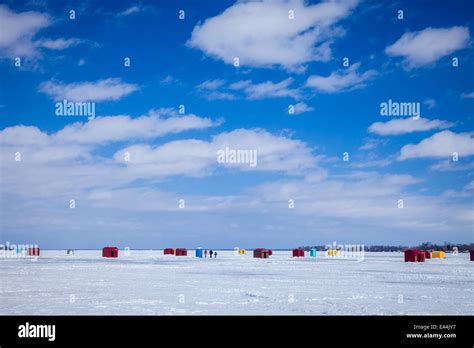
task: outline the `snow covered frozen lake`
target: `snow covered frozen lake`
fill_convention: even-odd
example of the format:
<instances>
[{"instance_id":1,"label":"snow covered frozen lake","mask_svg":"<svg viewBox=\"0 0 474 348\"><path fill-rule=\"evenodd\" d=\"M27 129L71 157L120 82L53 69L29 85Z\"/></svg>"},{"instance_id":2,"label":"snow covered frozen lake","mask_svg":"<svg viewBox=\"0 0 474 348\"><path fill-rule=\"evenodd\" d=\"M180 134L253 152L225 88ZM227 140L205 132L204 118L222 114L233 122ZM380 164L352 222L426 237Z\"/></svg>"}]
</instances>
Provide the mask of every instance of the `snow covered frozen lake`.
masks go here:
<instances>
[{"instance_id":1,"label":"snow covered frozen lake","mask_svg":"<svg viewBox=\"0 0 474 348\"><path fill-rule=\"evenodd\" d=\"M278 314L297 315L346 315L451 314L474 315L474 262L469 262L469 254L447 255L445 260L431 259L424 263L404 263L403 253L366 253L363 261L327 257L320 251L317 257L291 258L291 251L277 251L268 259L254 259L250 251L245 255L235 255L233 251L218 251L218 259L201 259L194 257L194 250L188 250L188 257L165 256L162 251L130 251L129 257L121 250L119 259L106 259L101 257L101 251L78 251L72 256L66 255L66 251L43 251L37 260L25 258L0 258L1 279L0 286L0 315L79 315L83 314L166 315L180 314L203 315L225 314L236 315Z\"/></svg>"}]
</instances>

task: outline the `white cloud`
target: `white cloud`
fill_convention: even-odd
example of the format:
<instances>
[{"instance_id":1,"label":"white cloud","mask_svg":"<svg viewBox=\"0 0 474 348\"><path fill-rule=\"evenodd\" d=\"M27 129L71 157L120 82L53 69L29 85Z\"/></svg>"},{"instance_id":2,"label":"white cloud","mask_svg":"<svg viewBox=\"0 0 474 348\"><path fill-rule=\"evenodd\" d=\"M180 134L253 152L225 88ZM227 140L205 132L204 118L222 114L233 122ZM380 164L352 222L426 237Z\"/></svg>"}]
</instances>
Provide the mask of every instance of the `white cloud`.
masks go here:
<instances>
[{"instance_id":1,"label":"white cloud","mask_svg":"<svg viewBox=\"0 0 474 348\"><path fill-rule=\"evenodd\" d=\"M294 113L295 115L304 113L309 112L314 110L314 108L310 106L303 102L299 102L294 105Z\"/></svg>"},{"instance_id":2,"label":"white cloud","mask_svg":"<svg viewBox=\"0 0 474 348\"><path fill-rule=\"evenodd\" d=\"M410 117L404 118L393 119L387 122L376 122L368 127L369 132L384 136L393 135L397 135L415 132L426 131L436 129L445 129L453 126L453 124L449 122L435 119L436 120L431 120L424 118L417 118Z\"/></svg>"},{"instance_id":3,"label":"white cloud","mask_svg":"<svg viewBox=\"0 0 474 348\"><path fill-rule=\"evenodd\" d=\"M301 175L317 165L318 158L313 155L311 149L303 142L282 136L273 135L262 129L238 129L233 131L221 133L213 136L211 141L189 139L172 141L158 146L143 144L131 145L115 152L113 168L125 168L120 177L132 180L139 178L156 178L179 175L196 176L209 175L218 168L237 168L241 170L285 172L290 174ZM56 161L65 161L88 159L90 164L108 164L104 158L94 156L94 150L102 146L106 146L114 142L147 141L170 134L180 133L189 130L205 129L221 124L206 118L202 118L191 114L182 116L170 109L159 109L137 118L121 116L98 117L85 123L76 122L50 135L32 126L13 126L0 131L1 158L13 166L12 157L16 151L20 151L27 162L48 165ZM248 163L217 163L217 152L226 149L257 151L257 162L255 167L250 167ZM124 152L130 152L130 163L124 160Z\"/></svg>"},{"instance_id":4,"label":"white cloud","mask_svg":"<svg viewBox=\"0 0 474 348\"><path fill-rule=\"evenodd\" d=\"M175 84L180 85L182 84L180 80L179 79L172 76L172 75L168 75L161 80L160 79L160 84L164 85L168 85Z\"/></svg>"},{"instance_id":5,"label":"white cloud","mask_svg":"<svg viewBox=\"0 0 474 348\"><path fill-rule=\"evenodd\" d=\"M41 145L45 145L49 143L49 138L47 134L42 132L36 127L32 126L27 126L20 125L16 126L8 127L0 131L0 144L5 145L23 145L27 146L32 145L36 146Z\"/></svg>"},{"instance_id":6,"label":"white cloud","mask_svg":"<svg viewBox=\"0 0 474 348\"><path fill-rule=\"evenodd\" d=\"M235 95L226 91L222 91L218 90L225 87L226 81L222 79L215 79L213 80L207 80L196 86L196 88L202 96L209 100L232 100L237 99Z\"/></svg>"},{"instance_id":7,"label":"white cloud","mask_svg":"<svg viewBox=\"0 0 474 348\"><path fill-rule=\"evenodd\" d=\"M143 144L130 146L116 152L114 158L117 163L126 165L127 170L132 177L137 178L154 178L172 176L191 176L198 177L210 174L216 161L216 154L212 150L212 146L204 141L191 139L189 140L180 140L174 141L155 147ZM129 162L124 161L125 156L128 152L130 158Z\"/></svg>"},{"instance_id":8,"label":"white cloud","mask_svg":"<svg viewBox=\"0 0 474 348\"><path fill-rule=\"evenodd\" d=\"M300 70L304 63L315 61L328 61L331 57L331 50L330 45L334 37L342 35L343 31L334 26L340 21L348 16L357 4L358 0L334 1L327 1L314 5L308 5L302 0L263 0L238 2L217 16L207 19L204 23L196 25L188 42L188 46L200 49L209 55L220 59L229 64L233 64L234 57L239 57L241 66L266 67L277 65L290 70ZM289 10L294 11L295 19L289 19Z\"/></svg>"},{"instance_id":9,"label":"white cloud","mask_svg":"<svg viewBox=\"0 0 474 348\"><path fill-rule=\"evenodd\" d=\"M136 227L139 219L144 231L149 227L146 216L131 218L136 222L126 220L116 226L118 210L125 214L150 212L154 214L178 210L177 199L186 198L186 211L193 212L213 211L215 218L220 219L218 212L240 209L248 209L248 202L229 196L196 196L173 193L168 186L164 194L160 188L162 181L169 177L183 176L196 178L216 174L218 170L267 171L302 175L315 165L316 159L304 142L270 134L264 130L248 130L242 129L216 135L209 141L191 139L177 140L158 145L142 144L127 146L119 151L121 143L110 145L110 141L122 141L151 140L149 132L150 121L137 120L141 129L132 120L120 118L116 120L109 118L94 124L100 117L88 122L94 129L82 127L68 127L50 135L33 127L18 126L6 128L0 132L0 160L2 164L0 194L6 201L10 201L12 209L0 209L0 218L4 221L12 222L12 232L30 225L32 232L35 228L48 226L47 231L55 230L55 220L60 225L69 200L74 198L80 208L77 215L69 216L70 222L79 229L85 229L90 219L94 219L97 226L106 227L101 223L107 211L111 213L107 228L124 226ZM240 149L255 149L259 150L257 167L251 168L247 165L217 163L217 151L225 146ZM16 218L15 211L24 210L27 205L30 213L28 223ZM100 149L112 146L115 156L104 155ZM15 152L20 152L22 157L21 163L14 160ZM130 162L124 161L124 151L130 152ZM201 217L195 216L188 222L195 225ZM188 218L182 215L179 219L171 219L189 225L182 220ZM59 218L53 220L44 218L45 214ZM130 129L131 133L121 132Z\"/></svg>"},{"instance_id":10,"label":"white cloud","mask_svg":"<svg viewBox=\"0 0 474 348\"><path fill-rule=\"evenodd\" d=\"M253 149L257 150L258 156L258 164L254 170L273 171L282 171L294 174L303 174L304 171L315 167L318 160L311 152L311 148L304 142L282 136L276 136L262 129L254 129L250 130L244 129L238 129L231 132L221 133L213 138L213 143L216 149L222 149L226 147L240 149Z\"/></svg>"},{"instance_id":11,"label":"white cloud","mask_svg":"<svg viewBox=\"0 0 474 348\"><path fill-rule=\"evenodd\" d=\"M141 6L137 5L132 5L123 11L118 14L118 16L127 16L133 14L138 13L144 10L143 9Z\"/></svg>"},{"instance_id":12,"label":"white cloud","mask_svg":"<svg viewBox=\"0 0 474 348\"><path fill-rule=\"evenodd\" d=\"M398 40L393 44L387 47L385 51L388 55L395 56L399 56L403 57L404 61L408 68L414 68L432 64L439 60L439 59L467 46L470 38L468 27L457 26L449 28L432 28L430 27L418 32L407 32Z\"/></svg>"},{"instance_id":13,"label":"white cloud","mask_svg":"<svg viewBox=\"0 0 474 348\"><path fill-rule=\"evenodd\" d=\"M79 102L83 101L94 102L114 100L118 100L125 96L126 96L139 89L139 86L135 84L124 83L118 78L110 78L91 82L84 82L65 84L62 82L52 80L41 83L39 87L39 91L44 93L51 97L55 101L59 101L65 99L69 101Z\"/></svg>"},{"instance_id":14,"label":"white cloud","mask_svg":"<svg viewBox=\"0 0 474 348\"><path fill-rule=\"evenodd\" d=\"M358 148L361 150L366 151L375 149L382 146L386 145L387 141L385 139L367 138L369 139L365 139L363 144Z\"/></svg>"},{"instance_id":15,"label":"white cloud","mask_svg":"<svg viewBox=\"0 0 474 348\"><path fill-rule=\"evenodd\" d=\"M440 161L430 166L431 171L432 170L445 172L466 171L470 171L474 170L474 162L463 163L462 161L453 161L450 159L448 160Z\"/></svg>"},{"instance_id":16,"label":"white cloud","mask_svg":"<svg viewBox=\"0 0 474 348\"><path fill-rule=\"evenodd\" d=\"M134 119L129 116L112 116L98 117L85 123L77 122L67 126L53 134L49 135L32 126L16 126L6 128L0 132L0 144L12 146L54 146L59 147L65 144L82 145L97 145L113 142L135 140L146 140L190 130L204 129L219 125L220 121L213 122L210 118L203 118L192 114L180 115L173 109L162 108L157 110L152 110L147 114Z\"/></svg>"},{"instance_id":17,"label":"white cloud","mask_svg":"<svg viewBox=\"0 0 474 348\"><path fill-rule=\"evenodd\" d=\"M418 144L410 144L403 146L400 152L399 160L404 160L412 158L418 158L429 157L433 158L446 157L452 157L454 152L456 152L460 158L461 157L474 155L474 139L471 133L454 133L448 130L445 130L423 140Z\"/></svg>"},{"instance_id":18,"label":"white cloud","mask_svg":"<svg viewBox=\"0 0 474 348\"><path fill-rule=\"evenodd\" d=\"M236 98L236 96L232 94L227 92L211 91L209 92L204 94L205 98L209 100L235 100Z\"/></svg>"},{"instance_id":19,"label":"white cloud","mask_svg":"<svg viewBox=\"0 0 474 348\"><path fill-rule=\"evenodd\" d=\"M393 163L393 162L392 158L388 157L390 158L378 159L372 159L361 161L356 160L351 162L349 165L352 168L359 169L364 168L385 167Z\"/></svg>"},{"instance_id":20,"label":"white cloud","mask_svg":"<svg viewBox=\"0 0 474 348\"><path fill-rule=\"evenodd\" d=\"M366 87L366 82L373 78L377 73L373 70L366 71L360 74L357 71L360 66L360 63L355 63L348 68L331 73L330 75L326 77L315 75L310 76L307 80L306 85L307 86L326 93L335 93L347 90L351 90Z\"/></svg>"},{"instance_id":21,"label":"white cloud","mask_svg":"<svg viewBox=\"0 0 474 348\"><path fill-rule=\"evenodd\" d=\"M208 100L232 100L236 99L240 96L237 92L242 92L245 98L251 100L258 100L270 98L276 98L287 97L296 99L300 99L300 91L296 88L290 88L290 85L295 81L291 77L276 83L269 81L254 83L250 80L243 80L229 84L225 80L219 79L211 80L207 80L196 86L197 90Z\"/></svg>"},{"instance_id":22,"label":"white cloud","mask_svg":"<svg viewBox=\"0 0 474 348\"><path fill-rule=\"evenodd\" d=\"M207 80L198 85L196 88L202 90L216 90L226 84L226 81L221 79L215 79L213 80Z\"/></svg>"},{"instance_id":23,"label":"white cloud","mask_svg":"<svg viewBox=\"0 0 474 348\"><path fill-rule=\"evenodd\" d=\"M38 46L53 50L62 50L80 44L82 41L78 39L72 38L68 39L61 38L57 39L46 39L37 41L36 44Z\"/></svg>"},{"instance_id":24,"label":"white cloud","mask_svg":"<svg viewBox=\"0 0 474 348\"><path fill-rule=\"evenodd\" d=\"M293 89L288 87L293 83L294 79L290 77L280 82L276 83L269 81L254 84L252 81L248 80L240 81L232 84L228 87L233 90L241 90L245 93L247 98L253 100L271 98L284 97L288 97L296 99L300 99L300 93L298 89Z\"/></svg>"},{"instance_id":25,"label":"white cloud","mask_svg":"<svg viewBox=\"0 0 474 348\"><path fill-rule=\"evenodd\" d=\"M148 114L137 118L131 118L128 116L117 116L99 117L85 123L75 123L57 132L54 136L57 140L62 141L84 143L101 143L134 139L149 139L194 129L205 129L219 124L219 122L214 122L208 118L202 118L192 114L186 115L179 115L172 109L151 110Z\"/></svg>"},{"instance_id":26,"label":"white cloud","mask_svg":"<svg viewBox=\"0 0 474 348\"><path fill-rule=\"evenodd\" d=\"M464 213L469 212L469 204L448 204L446 197L425 196L408 192L410 186L423 183L423 180L409 175L383 174L372 172L363 172L361 176L354 175L355 171L344 178L337 178L330 176L323 180L312 182L297 180L283 180L261 185L250 191L258 198L259 206L265 206L275 214L285 214L283 202L287 202L290 197L295 200L295 209L291 212L298 215L299 219L292 219L293 222L300 219L304 221L311 215L319 224L333 222L332 228L336 228L337 233L342 233L346 236L354 233L358 226L363 226L364 233L388 226L392 229L402 232L407 229L412 233L418 234L426 230L431 232L438 231L452 232L452 224L460 224L466 232L473 220L472 213L466 218L452 217L451 214L457 211ZM397 205L400 198L404 200L405 209L399 209ZM346 228L350 224L351 232Z\"/></svg>"},{"instance_id":27,"label":"white cloud","mask_svg":"<svg viewBox=\"0 0 474 348\"><path fill-rule=\"evenodd\" d=\"M7 57L24 56L31 57L38 54L35 44L33 40L36 34L42 29L49 26L51 23L51 19L47 15L37 12L28 12L16 13L12 11L6 6L0 4L0 23L1 28L0 33L0 56Z\"/></svg>"},{"instance_id":28,"label":"white cloud","mask_svg":"<svg viewBox=\"0 0 474 348\"><path fill-rule=\"evenodd\" d=\"M122 149L113 156L118 163L125 163L134 176L149 177L179 175L196 176L211 175L219 166L233 168L238 168L245 171L270 171L283 172L291 174L301 174L316 166L318 159L311 154L311 149L303 142L280 136L275 136L262 129L239 129L219 134L213 137L211 142L193 139L173 141L156 147L152 147L148 145L136 145ZM223 150L227 147L236 150L255 150L257 154L257 165L251 168L248 163L229 164L217 162L217 154L219 150ZM130 162L124 162L124 153L129 152L131 158Z\"/></svg>"},{"instance_id":29,"label":"white cloud","mask_svg":"<svg viewBox=\"0 0 474 348\"><path fill-rule=\"evenodd\" d=\"M462 93L461 96L463 98L473 99L474 97L474 92L469 92L471 93Z\"/></svg>"},{"instance_id":30,"label":"white cloud","mask_svg":"<svg viewBox=\"0 0 474 348\"><path fill-rule=\"evenodd\" d=\"M0 5L0 57L10 58L17 57L33 59L42 58L43 54L40 48L45 48L51 50L62 50L79 44L86 41L74 38L41 39L37 37L41 30L52 25L54 21L46 14L32 11L15 13L4 5Z\"/></svg>"},{"instance_id":31,"label":"white cloud","mask_svg":"<svg viewBox=\"0 0 474 348\"><path fill-rule=\"evenodd\" d=\"M314 230L318 230L318 239L321 243L344 240L353 240L363 243L417 243L421 240L441 241L453 239L470 242L473 219L471 203L445 196L414 194L409 192L410 185L422 183L419 179L405 175L384 175L376 174L345 180L323 176L269 182L231 194L187 194L170 192L170 184L158 181L138 186L119 186L125 173L124 168L108 164L107 166L44 166L34 177L23 167L18 166L9 182L22 181L22 186L1 185L0 192L10 202L0 213L6 230L14 235L23 231L37 238L46 234L52 239L59 233L64 233L64 225L75 226L68 230L68 242L94 243L83 234L93 229L95 242L98 233L105 238L114 238L119 232L124 240L136 241L136 230L142 233L141 243L145 246L150 243L159 243L162 238L174 244L200 245L214 243L233 246L236 239L252 245L273 241L272 245L287 246L314 241ZM78 208L73 214L66 211L70 197L75 197ZM228 226L230 222L235 223L235 231L222 234L222 229ZM178 199L186 199L186 209L178 209ZM397 200L403 197L405 209L397 209ZM295 209L288 209L289 198L295 200ZM160 221L159 240L156 235L156 220ZM21 214L28 208L28 220ZM24 192L26 184L30 191ZM44 238L41 243L48 244Z\"/></svg>"}]
</instances>

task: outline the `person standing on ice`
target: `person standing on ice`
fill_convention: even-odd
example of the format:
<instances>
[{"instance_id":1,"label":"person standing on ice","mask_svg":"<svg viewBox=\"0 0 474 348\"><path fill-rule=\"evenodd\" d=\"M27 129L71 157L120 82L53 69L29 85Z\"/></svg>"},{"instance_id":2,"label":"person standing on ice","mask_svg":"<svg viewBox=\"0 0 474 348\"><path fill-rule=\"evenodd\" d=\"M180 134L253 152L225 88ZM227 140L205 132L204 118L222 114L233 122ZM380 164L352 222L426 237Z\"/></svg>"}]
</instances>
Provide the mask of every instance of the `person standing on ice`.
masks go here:
<instances>
[{"instance_id":1,"label":"person standing on ice","mask_svg":"<svg viewBox=\"0 0 474 348\"><path fill-rule=\"evenodd\" d=\"M214 251L210 250L210 258L212 258L213 254L213 252Z\"/></svg>"},{"instance_id":2,"label":"person standing on ice","mask_svg":"<svg viewBox=\"0 0 474 348\"><path fill-rule=\"evenodd\" d=\"M206 249L204 250L205 258L207 258L208 250Z\"/></svg>"},{"instance_id":3,"label":"person standing on ice","mask_svg":"<svg viewBox=\"0 0 474 348\"><path fill-rule=\"evenodd\" d=\"M214 257L217 258L217 252L214 252Z\"/></svg>"}]
</instances>

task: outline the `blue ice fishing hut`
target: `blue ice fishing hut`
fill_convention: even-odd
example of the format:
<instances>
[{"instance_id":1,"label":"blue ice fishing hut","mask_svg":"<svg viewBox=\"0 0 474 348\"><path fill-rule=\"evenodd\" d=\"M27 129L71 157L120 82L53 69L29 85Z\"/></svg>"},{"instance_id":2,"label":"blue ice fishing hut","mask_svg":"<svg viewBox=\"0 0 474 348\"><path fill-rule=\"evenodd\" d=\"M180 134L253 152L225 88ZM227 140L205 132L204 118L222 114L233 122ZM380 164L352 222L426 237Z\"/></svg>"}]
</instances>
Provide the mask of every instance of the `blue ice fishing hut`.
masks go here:
<instances>
[{"instance_id":1,"label":"blue ice fishing hut","mask_svg":"<svg viewBox=\"0 0 474 348\"><path fill-rule=\"evenodd\" d=\"M202 248L197 248L196 251L196 257L202 258L203 256L203 252Z\"/></svg>"}]
</instances>

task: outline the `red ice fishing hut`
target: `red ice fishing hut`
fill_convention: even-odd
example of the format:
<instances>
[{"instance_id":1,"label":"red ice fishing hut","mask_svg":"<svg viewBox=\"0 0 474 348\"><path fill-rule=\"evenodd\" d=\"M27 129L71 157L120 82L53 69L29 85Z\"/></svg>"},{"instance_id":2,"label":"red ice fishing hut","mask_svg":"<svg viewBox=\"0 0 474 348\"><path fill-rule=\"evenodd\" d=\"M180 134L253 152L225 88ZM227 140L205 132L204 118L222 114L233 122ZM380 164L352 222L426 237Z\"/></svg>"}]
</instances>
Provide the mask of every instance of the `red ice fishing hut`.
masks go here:
<instances>
[{"instance_id":1,"label":"red ice fishing hut","mask_svg":"<svg viewBox=\"0 0 474 348\"><path fill-rule=\"evenodd\" d=\"M187 249L183 248L179 248L177 249L176 250L176 254L174 255L179 256L187 256Z\"/></svg>"},{"instance_id":2,"label":"red ice fishing hut","mask_svg":"<svg viewBox=\"0 0 474 348\"><path fill-rule=\"evenodd\" d=\"M258 249L254 249L253 253L253 257L256 258L267 258L271 255L271 251L267 249L261 248L256 248Z\"/></svg>"},{"instance_id":3,"label":"red ice fishing hut","mask_svg":"<svg viewBox=\"0 0 474 348\"><path fill-rule=\"evenodd\" d=\"M40 256L40 248L36 247L32 248L28 248L28 256Z\"/></svg>"},{"instance_id":4,"label":"red ice fishing hut","mask_svg":"<svg viewBox=\"0 0 474 348\"><path fill-rule=\"evenodd\" d=\"M405 250L405 262L424 262L425 260L425 252L421 250L410 249L406 249L408 250Z\"/></svg>"},{"instance_id":5,"label":"red ice fishing hut","mask_svg":"<svg viewBox=\"0 0 474 348\"><path fill-rule=\"evenodd\" d=\"M431 259L431 252L429 251L424 251L425 255L425 259Z\"/></svg>"},{"instance_id":6,"label":"red ice fishing hut","mask_svg":"<svg viewBox=\"0 0 474 348\"><path fill-rule=\"evenodd\" d=\"M164 254L167 255L173 255L175 254L175 250L171 248L168 248L164 249Z\"/></svg>"},{"instance_id":7,"label":"red ice fishing hut","mask_svg":"<svg viewBox=\"0 0 474 348\"><path fill-rule=\"evenodd\" d=\"M104 247L102 251L102 257L113 258L117 258L118 256L118 248L116 247Z\"/></svg>"},{"instance_id":8,"label":"red ice fishing hut","mask_svg":"<svg viewBox=\"0 0 474 348\"><path fill-rule=\"evenodd\" d=\"M305 253L303 249L293 249L292 253L293 257L304 257L305 255Z\"/></svg>"}]
</instances>

